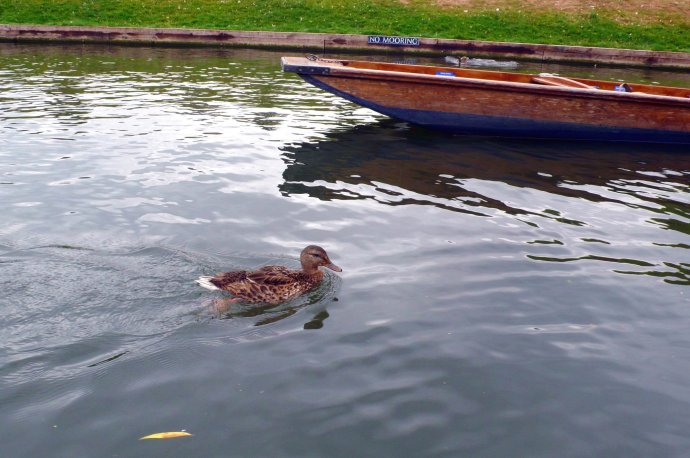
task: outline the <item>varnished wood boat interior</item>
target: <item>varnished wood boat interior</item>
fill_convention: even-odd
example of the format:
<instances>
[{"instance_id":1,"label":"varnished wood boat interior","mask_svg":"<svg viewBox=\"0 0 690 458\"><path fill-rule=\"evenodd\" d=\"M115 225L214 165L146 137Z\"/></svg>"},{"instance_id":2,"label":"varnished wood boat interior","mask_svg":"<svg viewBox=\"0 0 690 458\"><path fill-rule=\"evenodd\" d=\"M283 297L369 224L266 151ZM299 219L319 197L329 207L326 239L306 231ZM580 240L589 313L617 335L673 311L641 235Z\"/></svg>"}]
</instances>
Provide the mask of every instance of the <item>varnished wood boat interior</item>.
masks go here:
<instances>
[{"instance_id":1,"label":"varnished wood boat interior","mask_svg":"<svg viewBox=\"0 0 690 458\"><path fill-rule=\"evenodd\" d=\"M556 75L544 74L538 75L452 67L442 67L363 61L344 61L329 61L336 66L340 66L352 69L370 70L386 72L399 72L408 74L435 75L493 81L532 84L561 87L614 91L623 83L619 82L596 80L580 78L568 78ZM635 84L627 83L626 87L630 93L637 93L685 98L690 98L690 89L657 85Z\"/></svg>"}]
</instances>

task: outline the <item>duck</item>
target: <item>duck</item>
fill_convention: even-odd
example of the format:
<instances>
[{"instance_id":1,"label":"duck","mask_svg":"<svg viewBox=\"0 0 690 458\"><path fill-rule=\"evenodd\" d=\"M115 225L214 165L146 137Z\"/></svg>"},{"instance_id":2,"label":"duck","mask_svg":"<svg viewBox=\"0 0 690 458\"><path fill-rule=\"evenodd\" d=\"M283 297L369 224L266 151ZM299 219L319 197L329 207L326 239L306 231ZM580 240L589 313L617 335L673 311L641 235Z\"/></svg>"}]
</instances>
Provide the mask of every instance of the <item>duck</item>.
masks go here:
<instances>
[{"instance_id":1,"label":"duck","mask_svg":"<svg viewBox=\"0 0 690 458\"><path fill-rule=\"evenodd\" d=\"M325 274L319 267L324 267L336 272L342 272L342 269L333 263L324 249L316 245L309 245L303 249L300 255L301 270L290 269L284 266L268 265L254 271L248 271L244 270L219 273L213 276L202 276L196 281L200 286L212 290L220 290L232 293L234 302L278 304L289 300L309 291L319 285L323 279Z\"/></svg>"}]
</instances>

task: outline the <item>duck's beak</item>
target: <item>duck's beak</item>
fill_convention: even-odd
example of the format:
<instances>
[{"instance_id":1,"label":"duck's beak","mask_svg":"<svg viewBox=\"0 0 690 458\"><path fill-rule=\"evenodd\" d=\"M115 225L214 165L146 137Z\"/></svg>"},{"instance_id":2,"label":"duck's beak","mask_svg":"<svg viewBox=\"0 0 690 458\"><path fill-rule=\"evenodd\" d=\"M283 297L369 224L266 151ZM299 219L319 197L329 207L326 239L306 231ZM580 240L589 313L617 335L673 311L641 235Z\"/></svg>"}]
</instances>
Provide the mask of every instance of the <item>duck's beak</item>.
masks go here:
<instances>
[{"instance_id":1,"label":"duck's beak","mask_svg":"<svg viewBox=\"0 0 690 458\"><path fill-rule=\"evenodd\" d=\"M337 272L342 272L342 269L336 265L332 263L329 262L328 264L324 265L324 267Z\"/></svg>"}]
</instances>

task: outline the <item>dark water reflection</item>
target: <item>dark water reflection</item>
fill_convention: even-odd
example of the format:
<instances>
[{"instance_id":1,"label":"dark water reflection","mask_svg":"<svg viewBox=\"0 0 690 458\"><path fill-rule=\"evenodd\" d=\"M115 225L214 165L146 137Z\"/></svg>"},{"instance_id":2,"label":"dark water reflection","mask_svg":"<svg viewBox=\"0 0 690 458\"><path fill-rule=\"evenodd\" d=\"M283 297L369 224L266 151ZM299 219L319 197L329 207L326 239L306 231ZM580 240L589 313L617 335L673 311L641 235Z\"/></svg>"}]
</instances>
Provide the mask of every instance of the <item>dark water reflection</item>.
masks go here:
<instances>
[{"instance_id":1,"label":"dark water reflection","mask_svg":"<svg viewBox=\"0 0 690 458\"><path fill-rule=\"evenodd\" d=\"M279 71L279 54L254 51L0 45L0 288L0 456L454 456L557 456L684 457L690 447L690 362L690 157L686 148L642 145L513 141L445 135L397 123L323 93ZM225 269L254 268L271 262L297 266L296 254L308 243L322 244L344 270L311 294L270 309L232 303L219 314L209 306L223 297L197 287L195 278ZM687 74L615 70L602 77L687 82ZM184 429L195 435L188 439L138 442L145 434ZM606 70L562 67L557 71L589 72Z\"/></svg>"},{"instance_id":2,"label":"dark water reflection","mask_svg":"<svg viewBox=\"0 0 690 458\"><path fill-rule=\"evenodd\" d=\"M283 147L287 168L283 175L286 182L279 187L284 195L304 194L324 200L367 200L386 205L430 205L446 210L484 217L510 216L515 221L542 231L560 225L567 225L558 229L565 239L547 237L526 242L535 245L554 245L537 251L572 254L566 248L579 245L586 248L587 254L576 256L528 254L531 259L554 262L595 260L642 267L637 270L613 270L620 273L645 274L662 277L669 283L690 285L690 277L683 249L690 248L686 243L666 241L666 234L660 233L660 240L646 242L680 249L668 252L681 255L669 261L635 259L636 247L616 250L613 246L618 235L611 227L612 242L601 236L604 217L608 211L626 212L633 218L646 217L645 223L675 232L676 241L690 235L690 208L688 201L690 160L686 146L653 146L649 145L541 142L458 137L404 126L398 128L392 120L371 125L360 126L330 135L324 140ZM556 208L546 205L546 201L533 198L540 194L559 200ZM605 210L584 213L585 206ZM621 258L612 256L617 251Z\"/></svg>"}]
</instances>

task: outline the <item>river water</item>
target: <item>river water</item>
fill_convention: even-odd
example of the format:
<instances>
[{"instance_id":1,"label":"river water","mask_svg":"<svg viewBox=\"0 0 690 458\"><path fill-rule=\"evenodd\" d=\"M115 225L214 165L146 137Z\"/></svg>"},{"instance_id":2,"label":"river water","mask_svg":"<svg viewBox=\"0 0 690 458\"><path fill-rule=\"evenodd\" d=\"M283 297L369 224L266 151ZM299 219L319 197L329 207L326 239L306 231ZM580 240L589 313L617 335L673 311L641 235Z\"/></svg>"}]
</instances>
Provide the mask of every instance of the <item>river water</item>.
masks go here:
<instances>
[{"instance_id":1,"label":"river water","mask_svg":"<svg viewBox=\"0 0 690 458\"><path fill-rule=\"evenodd\" d=\"M42 46L0 44L0 379L0 456L7 457L229 457L555 457L686 457L690 446L690 157L688 147L505 140L457 136L411 127L331 96L280 70L280 54L260 51ZM223 295L199 288L193 281L201 275L274 263L296 267L299 250L312 242L323 246L344 272L330 275L316 292L272 309L237 304L220 314L211 305ZM690 86L689 74L540 66L534 70ZM176 439L139 441L146 434L184 430L194 435Z\"/></svg>"}]
</instances>

